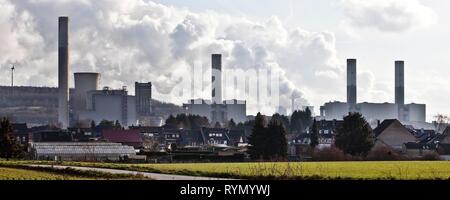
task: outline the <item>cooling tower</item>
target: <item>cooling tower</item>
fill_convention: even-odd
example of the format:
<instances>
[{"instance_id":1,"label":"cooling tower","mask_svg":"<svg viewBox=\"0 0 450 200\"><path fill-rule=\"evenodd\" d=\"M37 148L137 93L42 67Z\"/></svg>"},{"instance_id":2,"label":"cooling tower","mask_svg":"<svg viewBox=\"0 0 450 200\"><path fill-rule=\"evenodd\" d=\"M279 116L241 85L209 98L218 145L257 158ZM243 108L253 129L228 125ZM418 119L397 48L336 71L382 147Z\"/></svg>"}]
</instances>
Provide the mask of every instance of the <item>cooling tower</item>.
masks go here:
<instances>
[{"instance_id":1,"label":"cooling tower","mask_svg":"<svg viewBox=\"0 0 450 200\"><path fill-rule=\"evenodd\" d=\"M100 73L88 73L84 72L82 73L76 73L74 74L75 86L74 107L75 111L81 111L86 110L87 105L86 104L87 92L95 90L99 90Z\"/></svg>"}]
</instances>

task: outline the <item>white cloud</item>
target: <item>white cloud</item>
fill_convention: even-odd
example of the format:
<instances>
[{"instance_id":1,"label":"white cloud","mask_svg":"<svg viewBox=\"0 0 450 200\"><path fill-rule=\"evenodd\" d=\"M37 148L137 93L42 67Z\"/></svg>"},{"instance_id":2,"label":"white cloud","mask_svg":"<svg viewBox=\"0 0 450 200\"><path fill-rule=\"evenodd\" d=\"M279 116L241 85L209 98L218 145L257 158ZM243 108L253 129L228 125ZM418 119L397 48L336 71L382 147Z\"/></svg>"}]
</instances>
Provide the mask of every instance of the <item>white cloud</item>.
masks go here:
<instances>
[{"instance_id":1,"label":"white cloud","mask_svg":"<svg viewBox=\"0 0 450 200\"><path fill-rule=\"evenodd\" d=\"M437 15L432 8L423 5L419 0L341 0L342 4L344 8L345 14L350 20L351 24L357 27L366 28L374 28L380 31L389 32L401 32L420 28L427 27L437 22Z\"/></svg>"},{"instance_id":2,"label":"white cloud","mask_svg":"<svg viewBox=\"0 0 450 200\"><path fill-rule=\"evenodd\" d=\"M71 18L70 50L72 71L97 71L102 73L102 84L114 87L128 86L133 92L134 81L152 81L155 86L155 98L182 104L187 99L175 99L165 94L180 80L175 77L190 73L189 66L202 59L204 66L210 66L210 54L215 53L222 53L224 58L224 67L269 69L282 72L280 102L289 109L291 96L302 97L301 102L315 102L316 106L345 92L343 67L337 59L334 34L329 32L311 32L298 28L288 28L275 16L264 22L256 22L245 18L212 12L194 13L188 10L167 6L144 0L133 0L127 1L115 0L77 1L73 0L55 1L45 0L21 1L0 0L0 37L0 63L3 71L7 69L9 63L18 61L17 77L18 85L45 85L56 86L57 64L57 16L66 15ZM255 108L249 108L249 114L256 112ZM0 84L7 84L8 80L2 79Z\"/></svg>"}]
</instances>

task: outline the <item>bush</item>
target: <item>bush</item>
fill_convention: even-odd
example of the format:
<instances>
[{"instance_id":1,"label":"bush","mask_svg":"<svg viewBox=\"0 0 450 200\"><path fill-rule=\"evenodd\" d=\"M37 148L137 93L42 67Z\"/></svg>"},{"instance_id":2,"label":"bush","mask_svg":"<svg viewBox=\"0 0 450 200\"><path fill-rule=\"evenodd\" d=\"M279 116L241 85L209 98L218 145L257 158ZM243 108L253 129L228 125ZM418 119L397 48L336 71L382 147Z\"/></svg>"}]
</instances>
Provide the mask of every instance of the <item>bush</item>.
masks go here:
<instances>
[{"instance_id":1,"label":"bush","mask_svg":"<svg viewBox=\"0 0 450 200\"><path fill-rule=\"evenodd\" d=\"M439 154L437 152L433 151L432 152L428 152L424 154L421 158L421 160L428 161L434 161L441 160L441 158Z\"/></svg>"},{"instance_id":2,"label":"bush","mask_svg":"<svg viewBox=\"0 0 450 200\"><path fill-rule=\"evenodd\" d=\"M366 160L373 161L391 161L402 160L406 160L406 157L402 155L397 151L394 149L388 146L384 145L380 145L375 147L371 150L366 158Z\"/></svg>"},{"instance_id":3,"label":"bush","mask_svg":"<svg viewBox=\"0 0 450 200\"><path fill-rule=\"evenodd\" d=\"M328 147L320 149L315 149L312 157L313 161L344 161L348 160L348 158L344 152L335 146L330 146L332 147Z\"/></svg>"}]
</instances>

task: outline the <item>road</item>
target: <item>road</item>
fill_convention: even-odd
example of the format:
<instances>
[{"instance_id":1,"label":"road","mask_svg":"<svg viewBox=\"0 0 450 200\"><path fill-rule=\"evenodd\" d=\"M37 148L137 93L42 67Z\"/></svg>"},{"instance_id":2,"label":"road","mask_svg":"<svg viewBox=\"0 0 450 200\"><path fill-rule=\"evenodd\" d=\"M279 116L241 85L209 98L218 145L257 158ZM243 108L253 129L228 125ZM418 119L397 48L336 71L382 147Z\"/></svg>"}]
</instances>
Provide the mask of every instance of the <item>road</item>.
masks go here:
<instances>
[{"instance_id":1,"label":"road","mask_svg":"<svg viewBox=\"0 0 450 200\"><path fill-rule=\"evenodd\" d=\"M82 171L93 171L106 173L115 174L141 175L154 180L232 180L230 179L218 178L206 177L202 177L190 176L178 175L162 174L154 173L142 172L123 170L112 169L98 168L85 167L67 166L58 166L54 165L53 168L62 169L70 168ZM50 168L53 166L47 165L29 165L27 166L34 167L39 167Z\"/></svg>"}]
</instances>

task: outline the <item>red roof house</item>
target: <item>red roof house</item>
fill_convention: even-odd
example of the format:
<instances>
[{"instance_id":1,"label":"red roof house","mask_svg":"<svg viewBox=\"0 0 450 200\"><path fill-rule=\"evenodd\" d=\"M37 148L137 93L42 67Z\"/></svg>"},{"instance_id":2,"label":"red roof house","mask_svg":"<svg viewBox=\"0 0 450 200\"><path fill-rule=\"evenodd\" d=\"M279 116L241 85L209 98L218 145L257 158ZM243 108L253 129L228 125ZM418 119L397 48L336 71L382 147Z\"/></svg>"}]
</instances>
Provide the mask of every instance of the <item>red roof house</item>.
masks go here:
<instances>
[{"instance_id":1,"label":"red roof house","mask_svg":"<svg viewBox=\"0 0 450 200\"><path fill-rule=\"evenodd\" d=\"M139 130L134 130L130 129L132 130L102 130L103 138L109 142L118 143L120 143L124 145L132 146L135 148L141 148L143 145L143 141L140 135Z\"/></svg>"}]
</instances>

